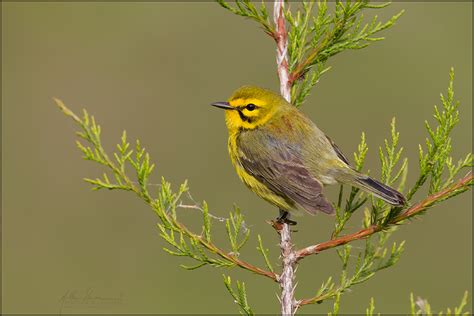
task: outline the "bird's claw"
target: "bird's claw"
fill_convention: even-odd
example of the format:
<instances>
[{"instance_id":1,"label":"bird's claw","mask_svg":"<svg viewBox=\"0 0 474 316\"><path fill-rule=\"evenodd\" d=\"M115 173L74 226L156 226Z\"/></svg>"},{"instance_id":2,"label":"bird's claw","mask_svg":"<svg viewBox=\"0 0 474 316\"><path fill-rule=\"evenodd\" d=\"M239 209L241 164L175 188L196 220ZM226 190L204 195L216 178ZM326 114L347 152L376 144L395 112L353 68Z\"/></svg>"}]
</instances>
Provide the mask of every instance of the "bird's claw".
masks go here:
<instances>
[{"instance_id":1,"label":"bird's claw","mask_svg":"<svg viewBox=\"0 0 474 316\"><path fill-rule=\"evenodd\" d=\"M297 222L286 218L284 219L277 218L277 222L281 224L287 224L291 226L293 226L297 225Z\"/></svg>"},{"instance_id":2,"label":"bird's claw","mask_svg":"<svg viewBox=\"0 0 474 316\"><path fill-rule=\"evenodd\" d=\"M284 211L280 210L280 215L276 220L278 223L283 224L287 224L291 226L297 225L297 222L289 219L290 215L287 211Z\"/></svg>"}]
</instances>

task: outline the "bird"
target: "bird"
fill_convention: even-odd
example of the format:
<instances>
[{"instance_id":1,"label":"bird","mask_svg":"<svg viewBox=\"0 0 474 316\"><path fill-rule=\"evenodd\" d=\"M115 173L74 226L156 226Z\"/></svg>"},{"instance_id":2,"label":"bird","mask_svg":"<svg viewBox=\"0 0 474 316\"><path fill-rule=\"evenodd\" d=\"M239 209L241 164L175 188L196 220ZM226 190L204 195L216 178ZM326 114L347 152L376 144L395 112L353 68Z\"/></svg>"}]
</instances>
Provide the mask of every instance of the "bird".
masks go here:
<instances>
[{"instance_id":1,"label":"bird","mask_svg":"<svg viewBox=\"0 0 474 316\"><path fill-rule=\"evenodd\" d=\"M288 102L279 94L270 90L254 86L242 86L233 92L227 101L211 103L212 106L225 110L225 120L228 131L228 149L231 161L239 177L248 188L262 198L279 209L278 222L293 225L297 222L290 220L290 214L300 214L302 210L312 215L318 212L333 215L336 209L323 193L323 186L339 183L353 186L373 195L396 207L403 207L406 203L405 197L398 191L354 169L337 145L327 136L303 113L299 109Z\"/></svg>"}]
</instances>

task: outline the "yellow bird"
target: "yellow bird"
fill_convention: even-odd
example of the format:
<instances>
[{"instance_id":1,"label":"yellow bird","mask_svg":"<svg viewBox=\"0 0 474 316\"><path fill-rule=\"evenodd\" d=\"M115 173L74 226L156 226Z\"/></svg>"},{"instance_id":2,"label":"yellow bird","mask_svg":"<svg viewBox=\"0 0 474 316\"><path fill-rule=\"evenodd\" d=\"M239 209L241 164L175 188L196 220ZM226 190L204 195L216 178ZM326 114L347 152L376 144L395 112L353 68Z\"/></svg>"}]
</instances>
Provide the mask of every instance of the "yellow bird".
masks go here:
<instances>
[{"instance_id":1,"label":"yellow bird","mask_svg":"<svg viewBox=\"0 0 474 316\"><path fill-rule=\"evenodd\" d=\"M337 146L307 117L278 94L266 89L253 86L243 86L235 91L227 102L217 102L212 105L225 110L226 124L229 132L228 147L231 160L240 179L257 195L279 208L280 212L279 221L294 224L289 218L289 212L304 210L313 215L318 211L328 214L334 214L334 207L324 196L322 190L324 185L339 183L352 185L372 194L395 206L402 206L407 202L402 194L382 183L354 170Z\"/></svg>"}]
</instances>

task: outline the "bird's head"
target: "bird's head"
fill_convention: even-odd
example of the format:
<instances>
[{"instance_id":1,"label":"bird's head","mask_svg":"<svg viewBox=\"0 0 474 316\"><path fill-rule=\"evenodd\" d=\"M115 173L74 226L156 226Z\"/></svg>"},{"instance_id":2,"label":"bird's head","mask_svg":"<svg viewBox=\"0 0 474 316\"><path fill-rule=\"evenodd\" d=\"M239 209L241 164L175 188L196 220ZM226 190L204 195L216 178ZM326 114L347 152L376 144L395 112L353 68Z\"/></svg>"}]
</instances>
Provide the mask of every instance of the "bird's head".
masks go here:
<instances>
[{"instance_id":1,"label":"bird's head","mask_svg":"<svg viewBox=\"0 0 474 316\"><path fill-rule=\"evenodd\" d=\"M242 129L254 129L265 124L284 107L289 105L280 95L272 91L254 86L243 86L236 90L226 102L216 102L211 105L226 110L226 123L230 132Z\"/></svg>"}]
</instances>

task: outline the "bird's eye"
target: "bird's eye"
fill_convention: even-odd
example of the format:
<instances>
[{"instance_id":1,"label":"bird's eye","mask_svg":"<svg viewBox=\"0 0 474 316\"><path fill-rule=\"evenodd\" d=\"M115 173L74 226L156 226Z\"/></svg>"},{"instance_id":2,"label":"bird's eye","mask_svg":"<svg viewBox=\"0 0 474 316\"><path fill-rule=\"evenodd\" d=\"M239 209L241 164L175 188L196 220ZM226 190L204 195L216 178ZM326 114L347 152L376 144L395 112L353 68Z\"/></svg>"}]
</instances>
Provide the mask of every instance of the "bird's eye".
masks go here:
<instances>
[{"instance_id":1,"label":"bird's eye","mask_svg":"<svg viewBox=\"0 0 474 316\"><path fill-rule=\"evenodd\" d=\"M246 108L248 111L253 111L256 107L256 105L251 103L247 105Z\"/></svg>"}]
</instances>

